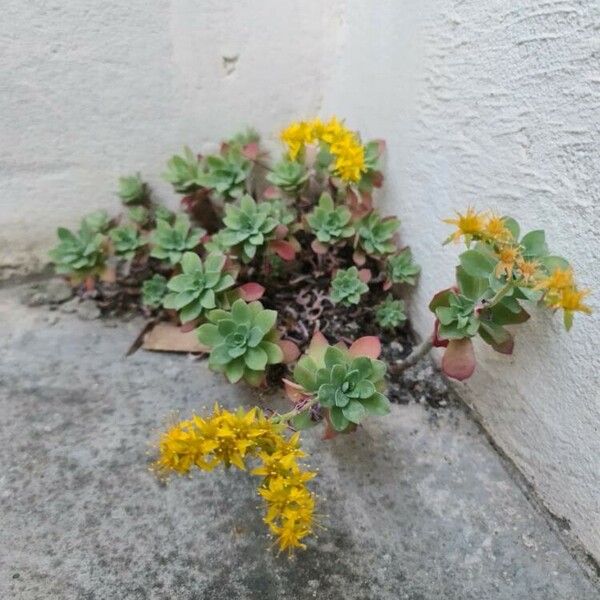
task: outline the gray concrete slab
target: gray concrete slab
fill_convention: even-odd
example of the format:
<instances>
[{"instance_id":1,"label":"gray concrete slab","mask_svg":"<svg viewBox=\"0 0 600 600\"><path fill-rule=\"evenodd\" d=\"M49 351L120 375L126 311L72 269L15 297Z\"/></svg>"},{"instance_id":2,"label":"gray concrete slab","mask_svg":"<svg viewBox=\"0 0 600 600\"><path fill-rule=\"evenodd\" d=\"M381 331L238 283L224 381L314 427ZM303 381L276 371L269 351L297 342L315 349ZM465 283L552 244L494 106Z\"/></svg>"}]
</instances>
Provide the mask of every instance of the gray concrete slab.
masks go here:
<instances>
[{"instance_id":1,"label":"gray concrete slab","mask_svg":"<svg viewBox=\"0 0 600 600\"><path fill-rule=\"evenodd\" d=\"M126 360L122 357L138 328L137 322L110 327L100 321L82 322L78 317L20 306L17 290L2 290L0 302L0 599L61 599L91 600L148 599L397 599L592 600L600 594L506 472L499 457L460 407L433 410L418 404L396 406L389 417L372 420L356 434L322 443L315 431L303 435L313 466L321 469L316 484L324 530L292 561L269 550L252 478L240 472L202 474L161 486L147 469L152 442L173 411L186 415L218 401L229 407L257 401L242 388L231 386L188 357L139 352Z\"/></svg>"}]
</instances>

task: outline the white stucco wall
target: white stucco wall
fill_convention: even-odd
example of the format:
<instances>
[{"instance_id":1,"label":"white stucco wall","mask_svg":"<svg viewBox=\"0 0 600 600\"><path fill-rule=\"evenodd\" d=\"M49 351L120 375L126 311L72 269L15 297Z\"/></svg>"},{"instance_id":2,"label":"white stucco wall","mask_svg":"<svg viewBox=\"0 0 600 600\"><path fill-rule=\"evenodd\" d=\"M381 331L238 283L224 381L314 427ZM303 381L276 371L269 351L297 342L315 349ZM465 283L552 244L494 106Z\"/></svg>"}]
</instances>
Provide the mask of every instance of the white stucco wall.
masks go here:
<instances>
[{"instance_id":1,"label":"white stucco wall","mask_svg":"<svg viewBox=\"0 0 600 600\"><path fill-rule=\"evenodd\" d=\"M597 290L591 301L597 316L578 319L570 335L563 332L558 317L539 314L518 330L516 350L512 359L478 346L479 369L460 392L476 408L493 437L522 470L554 513L568 520L576 537L600 560L600 364L598 356L599 323L600 185L600 4L587 0L354 0L319 1L169 0L87 3L76 0L5 1L0 26L0 272L5 275L43 262L58 224L75 225L82 214L98 207L116 209L115 184L118 174L140 170L164 200L174 199L159 177L167 157L186 143L200 149L248 123L270 135L288 120L313 114L338 114L369 137L385 137L389 143L385 207L403 218L403 232L424 272L412 302L412 316L421 334L428 334L433 320L425 307L433 292L450 284L458 249L440 247L449 230L439 220L470 203L515 215L525 227L544 227L553 250L573 259L580 281Z\"/></svg>"},{"instance_id":2,"label":"white stucco wall","mask_svg":"<svg viewBox=\"0 0 600 600\"><path fill-rule=\"evenodd\" d=\"M327 63L333 56L334 37L327 35L336 17L332 6L318 1L184 0L143 0L88 2L77 0L5 0L0 23L0 272L5 275L42 262L60 224L75 225L83 213L101 207L117 209L114 192L118 175L139 170L165 200L173 196L159 178L167 158L187 144L200 150L205 143L214 143L245 125L253 125L268 135L299 114L311 115L319 110L323 78L328 71Z\"/></svg>"},{"instance_id":3,"label":"white stucco wall","mask_svg":"<svg viewBox=\"0 0 600 600\"><path fill-rule=\"evenodd\" d=\"M324 114L335 111L370 136L385 136L389 143L385 205L403 218L403 234L424 270L412 304L412 315L421 334L428 335L433 321L426 306L434 291L450 285L459 248L442 248L440 243L450 231L441 219L470 204L515 215L525 228L544 228L552 250L572 259L580 283L596 289L590 303L597 313L592 317L579 317L569 335L563 331L560 317L536 313L529 323L517 328L515 356L498 355L480 343L477 348L479 363L475 376L458 390L475 407L491 434L533 484L550 510L570 523L572 532L600 560L600 303L600 3L586 0L387 0L376 4L352 0L345 1L338 66L325 91Z\"/></svg>"}]
</instances>

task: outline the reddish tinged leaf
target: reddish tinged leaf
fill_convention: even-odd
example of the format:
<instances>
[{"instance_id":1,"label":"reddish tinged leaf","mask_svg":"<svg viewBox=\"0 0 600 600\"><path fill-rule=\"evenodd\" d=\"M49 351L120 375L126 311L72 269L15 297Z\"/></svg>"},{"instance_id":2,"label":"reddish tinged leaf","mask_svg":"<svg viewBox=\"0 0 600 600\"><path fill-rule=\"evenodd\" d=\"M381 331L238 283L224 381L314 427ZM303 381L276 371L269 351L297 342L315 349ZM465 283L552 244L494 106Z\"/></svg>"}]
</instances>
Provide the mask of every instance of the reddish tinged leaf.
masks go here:
<instances>
[{"instance_id":1,"label":"reddish tinged leaf","mask_svg":"<svg viewBox=\"0 0 600 600\"><path fill-rule=\"evenodd\" d=\"M276 227L274 231L276 239L281 240L285 238L289 231L289 229L286 225L282 224L281 224Z\"/></svg>"},{"instance_id":2,"label":"reddish tinged leaf","mask_svg":"<svg viewBox=\"0 0 600 600\"><path fill-rule=\"evenodd\" d=\"M363 268L365 269L361 269L358 273L359 278L363 283L367 283L371 280L372 276L371 270L367 268Z\"/></svg>"},{"instance_id":3,"label":"reddish tinged leaf","mask_svg":"<svg viewBox=\"0 0 600 600\"><path fill-rule=\"evenodd\" d=\"M258 156L260 151L258 142L252 142L245 145L242 150L242 153L244 157L251 160L255 160Z\"/></svg>"},{"instance_id":4,"label":"reddish tinged leaf","mask_svg":"<svg viewBox=\"0 0 600 600\"><path fill-rule=\"evenodd\" d=\"M353 254L353 261L357 266L361 266L365 264L366 260L366 255L362 252L358 250L356 250Z\"/></svg>"},{"instance_id":5,"label":"reddish tinged leaf","mask_svg":"<svg viewBox=\"0 0 600 600\"><path fill-rule=\"evenodd\" d=\"M440 324L438 319L436 319L434 325L434 330L432 338L432 343L433 347L442 347L446 348L448 345L448 340L439 338L439 328Z\"/></svg>"},{"instance_id":6,"label":"reddish tinged leaf","mask_svg":"<svg viewBox=\"0 0 600 600\"><path fill-rule=\"evenodd\" d=\"M383 184L384 180L384 175L379 171L377 171L373 173L372 180L373 187L377 188L381 188Z\"/></svg>"},{"instance_id":7,"label":"reddish tinged leaf","mask_svg":"<svg viewBox=\"0 0 600 600\"><path fill-rule=\"evenodd\" d=\"M386 291L390 290L392 287L393 286L393 282L391 280L387 279L386 279L383 284L383 290Z\"/></svg>"},{"instance_id":8,"label":"reddish tinged leaf","mask_svg":"<svg viewBox=\"0 0 600 600\"><path fill-rule=\"evenodd\" d=\"M476 361L472 342L470 338L464 338L456 340L450 340L447 347L442 360L442 370L447 376L461 381L467 379L473 374L476 365Z\"/></svg>"},{"instance_id":9,"label":"reddish tinged leaf","mask_svg":"<svg viewBox=\"0 0 600 600\"><path fill-rule=\"evenodd\" d=\"M316 239L314 239L311 243L311 249L317 254L326 254L328 251L328 247Z\"/></svg>"},{"instance_id":10,"label":"reddish tinged leaf","mask_svg":"<svg viewBox=\"0 0 600 600\"><path fill-rule=\"evenodd\" d=\"M283 360L284 363L287 364L291 363L297 360L300 354L300 350L298 346L292 341L288 340L280 340L278 343L284 355Z\"/></svg>"},{"instance_id":11,"label":"reddish tinged leaf","mask_svg":"<svg viewBox=\"0 0 600 600\"><path fill-rule=\"evenodd\" d=\"M206 234L201 238L200 242L204 245L212 239L212 237L210 234Z\"/></svg>"},{"instance_id":12,"label":"reddish tinged leaf","mask_svg":"<svg viewBox=\"0 0 600 600\"><path fill-rule=\"evenodd\" d=\"M372 140L377 142L378 148L378 159L386 150L386 141L382 139L375 139L377 140Z\"/></svg>"},{"instance_id":13,"label":"reddish tinged leaf","mask_svg":"<svg viewBox=\"0 0 600 600\"><path fill-rule=\"evenodd\" d=\"M180 330L182 333L186 333L190 331L192 331L198 327L198 322L199 324L200 319L196 319L185 323L180 326Z\"/></svg>"},{"instance_id":14,"label":"reddish tinged leaf","mask_svg":"<svg viewBox=\"0 0 600 600\"><path fill-rule=\"evenodd\" d=\"M195 196L193 195L188 195L183 197L182 196L180 203L184 210L188 211L188 212L192 210L193 206L195 203Z\"/></svg>"},{"instance_id":15,"label":"reddish tinged leaf","mask_svg":"<svg viewBox=\"0 0 600 600\"><path fill-rule=\"evenodd\" d=\"M342 341L338 341L334 346L341 349L341 350L346 351L348 350L348 346Z\"/></svg>"},{"instance_id":16,"label":"reddish tinged leaf","mask_svg":"<svg viewBox=\"0 0 600 600\"><path fill-rule=\"evenodd\" d=\"M291 401L296 404L304 400L307 396L307 395L303 387L298 384L282 377L282 380L286 394Z\"/></svg>"},{"instance_id":17,"label":"reddish tinged leaf","mask_svg":"<svg viewBox=\"0 0 600 600\"><path fill-rule=\"evenodd\" d=\"M441 290L434 295L428 306L433 313L437 307L442 306L447 306L446 297L449 292L453 292L458 293L459 289L455 286L454 286Z\"/></svg>"},{"instance_id":18,"label":"reddish tinged leaf","mask_svg":"<svg viewBox=\"0 0 600 600\"><path fill-rule=\"evenodd\" d=\"M492 346L494 350L500 353L507 355L512 355L514 348L514 339L512 335L500 344L495 344Z\"/></svg>"},{"instance_id":19,"label":"reddish tinged leaf","mask_svg":"<svg viewBox=\"0 0 600 600\"><path fill-rule=\"evenodd\" d=\"M330 420L329 416L329 412L327 410L325 417L325 430L322 439L325 440L329 440L334 438L339 434L333 427Z\"/></svg>"},{"instance_id":20,"label":"reddish tinged leaf","mask_svg":"<svg viewBox=\"0 0 600 600\"><path fill-rule=\"evenodd\" d=\"M251 302L260 299L263 295L266 289L261 285L254 282L249 282L238 287L237 291L242 299L247 302Z\"/></svg>"},{"instance_id":21,"label":"reddish tinged leaf","mask_svg":"<svg viewBox=\"0 0 600 600\"><path fill-rule=\"evenodd\" d=\"M365 356L372 359L377 359L381 352L381 343L378 337L374 336L365 336L356 340L349 348L349 354L353 357Z\"/></svg>"},{"instance_id":22,"label":"reddish tinged leaf","mask_svg":"<svg viewBox=\"0 0 600 600\"><path fill-rule=\"evenodd\" d=\"M279 189L274 186L269 186L264 190L263 194L264 198L269 200L282 198L281 197L281 193Z\"/></svg>"},{"instance_id":23,"label":"reddish tinged leaf","mask_svg":"<svg viewBox=\"0 0 600 600\"><path fill-rule=\"evenodd\" d=\"M294 260L296 254L296 250L292 243L282 240L275 240L269 243L269 247L276 252L277 255L285 261L290 261Z\"/></svg>"}]
</instances>

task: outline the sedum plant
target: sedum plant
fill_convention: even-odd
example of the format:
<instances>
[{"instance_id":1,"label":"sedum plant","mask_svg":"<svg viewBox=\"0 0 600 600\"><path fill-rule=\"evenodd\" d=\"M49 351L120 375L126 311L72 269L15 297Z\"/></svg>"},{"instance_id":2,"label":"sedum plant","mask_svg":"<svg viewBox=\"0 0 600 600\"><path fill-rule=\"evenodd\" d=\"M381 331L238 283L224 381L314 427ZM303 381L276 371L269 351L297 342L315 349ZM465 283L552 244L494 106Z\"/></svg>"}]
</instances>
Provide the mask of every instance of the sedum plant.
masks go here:
<instances>
[{"instance_id":1,"label":"sedum plant","mask_svg":"<svg viewBox=\"0 0 600 600\"><path fill-rule=\"evenodd\" d=\"M275 538L280 550L291 552L306 548L305 539L312 534L314 527L315 496L306 485L317 474L307 470L300 460L305 454L300 447L299 434L285 435L285 423L280 418L268 417L257 407L247 410L240 408L233 412L215 405L212 414L207 416L194 415L190 420L185 420L175 424L162 434L158 446L158 456L153 467L158 476L163 479L172 473L187 475L194 468L204 471L210 471L220 466L228 469L232 467L245 471L253 464L249 474L259 477L258 495L263 499L266 508L264 521Z\"/></svg>"},{"instance_id":2,"label":"sedum plant","mask_svg":"<svg viewBox=\"0 0 600 600\"><path fill-rule=\"evenodd\" d=\"M198 246L202 237L206 232L200 228L192 228L186 215L179 214L172 225L161 219L157 219L156 228L151 237L151 241L153 245L150 255L155 258L169 262L172 265L179 263L185 251L192 250Z\"/></svg>"},{"instance_id":3,"label":"sedum plant","mask_svg":"<svg viewBox=\"0 0 600 600\"><path fill-rule=\"evenodd\" d=\"M415 285L418 276L420 272L420 266L414 263L411 250L405 247L400 253L387 257L386 266L387 283L389 287L394 284L404 284Z\"/></svg>"},{"instance_id":4,"label":"sedum plant","mask_svg":"<svg viewBox=\"0 0 600 600\"><path fill-rule=\"evenodd\" d=\"M334 244L354 235L355 230L351 222L352 215L349 209L345 206L340 206L336 207L330 194L324 193L320 196L318 205L315 208L307 217L307 222L311 230L321 244Z\"/></svg>"},{"instance_id":5,"label":"sedum plant","mask_svg":"<svg viewBox=\"0 0 600 600\"><path fill-rule=\"evenodd\" d=\"M284 160L275 165L272 172L268 174L266 178L269 182L288 193L294 193L300 191L309 177L308 171L304 165L295 161L288 160Z\"/></svg>"},{"instance_id":6,"label":"sedum plant","mask_svg":"<svg viewBox=\"0 0 600 600\"><path fill-rule=\"evenodd\" d=\"M195 252L185 252L181 260L182 273L170 279L166 287L171 292L164 297L163 306L168 309L174 309L178 311L182 324L198 318L207 310L217 308L223 292L233 286L235 282L234 278L228 273L224 272L226 257L220 254L209 254L203 262Z\"/></svg>"},{"instance_id":7,"label":"sedum plant","mask_svg":"<svg viewBox=\"0 0 600 600\"><path fill-rule=\"evenodd\" d=\"M258 249L262 247L276 235L274 231L278 224L277 220L272 215L272 209L270 203L266 202L257 204L250 195L244 195L240 200L239 205L226 205L225 210L225 216L223 220L225 227L219 232L218 237L220 243L239 252L243 262L248 263L255 257Z\"/></svg>"},{"instance_id":8,"label":"sedum plant","mask_svg":"<svg viewBox=\"0 0 600 600\"><path fill-rule=\"evenodd\" d=\"M242 379L251 385L258 386L264 382L267 366L283 362L284 355L279 343L279 336L275 327L277 318L277 311L264 309L259 301L248 303L239 298L233 304L230 311L219 309L211 311L207 314L208 323L203 324L196 330L200 343L210 348L209 367L218 372L223 372L231 383L236 383Z\"/></svg>"},{"instance_id":9,"label":"sedum plant","mask_svg":"<svg viewBox=\"0 0 600 600\"><path fill-rule=\"evenodd\" d=\"M300 358L293 372L293 381L285 380L288 396L301 408L297 412L307 415L310 407L317 405L324 409L328 425L336 432L350 432L368 416L388 415L391 403L383 393L385 386L384 376L386 371L385 363L378 359L381 349L380 341L374 337L363 337L356 341L348 348L341 342L332 347L320 332L314 335L306 354ZM295 417L294 424L299 428L314 424L310 420Z\"/></svg>"},{"instance_id":10,"label":"sedum plant","mask_svg":"<svg viewBox=\"0 0 600 600\"><path fill-rule=\"evenodd\" d=\"M396 249L396 245L393 239L395 233L399 227L400 221L394 217L390 217L382 219L376 211L372 211L360 220L356 227L357 233L357 242L360 248L369 256L381 256L393 253Z\"/></svg>"},{"instance_id":11,"label":"sedum plant","mask_svg":"<svg viewBox=\"0 0 600 600\"><path fill-rule=\"evenodd\" d=\"M129 209L127 214L129 219L136 224L140 226L146 225L150 217L150 211L144 206L134 206Z\"/></svg>"},{"instance_id":12,"label":"sedum plant","mask_svg":"<svg viewBox=\"0 0 600 600\"><path fill-rule=\"evenodd\" d=\"M198 158L187 145L184 149L183 156L176 155L172 156L167 163L167 168L162 177L167 181L172 184L176 192L187 194L192 192L200 187L198 179L201 173L201 166Z\"/></svg>"},{"instance_id":13,"label":"sedum plant","mask_svg":"<svg viewBox=\"0 0 600 600\"><path fill-rule=\"evenodd\" d=\"M117 193L119 197L125 205L133 205L142 204L147 200L148 194L147 186L146 185L141 178L139 173L135 175L120 177L119 180L119 188Z\"/></svg>"},{"instance_id":14,"label":"sedum plant","mask_svg":"<svg viewBox=\"0 0 600 600\"><path fill-rule=\"evenodd\" d=\"M392 295L389 293L385 300L376 307L375 317L378 325L384 329L394 329L401 326L406 322L407 318L405 311L405 305L403 300L395 300Z\"/></svg>"},{"instance_id":15,"label":"sedum plant","mask_svg":"<svg viewBox=\"0 0 600 600\"><path fill-rule=\"evenodd\" d=\"M88 214L83 218L82 222L92 233L101 233L103 234L107 232L110 226L110 220L106 211L104 210L99 210Z\"/></svg>"},{"instance_id":16,"label":"sedum plant","mask_svg":"<svg viewBox=\"0 0 600 600\"><path fill-rule=\"evenodd\" d=\"M146 306L152 308L158 308L162 306L163 300L168 292L167 285L167 280L163 275L155 274L150 279L145 280L142 286L142 303Z\"/></svg>"},{"instance_id":17,"label":"sedum plant","mask_svg":"<svg viewBox=\"0 0 600 600\"><path fill-rule=\"evenodd\" d=\"M588 291L579 289L575 283L572 268L564 258L549 254L543 230L530 231L521 237L519 224L511 217L502 217L489 213L478 213L469 207L466 213L445 221L456 226L456 230L445 242L464 240L468 249L459 256L460 264L456 270L456 286L436 294L430 304L430 309L437 316L433 344L446 348L442 363L443 370L451 377L464 380L473 373L476 364L472 340L477 335L499 353L512 354L514 344L513 335L505 326L521 324L531 317L522 302L535 302L552 310L562 309L565 328L570 330L575 312L591 313L591 309L583 301Z\"/></svg>"},{"instance_id":18,"label":"sedum plant","mask_svg":"<svg viewBox=\"0 0 600 600\"><path fill-rule=\"evenodd\" d=\"M139 232L135 227L129 226L123 226L111 230L109 233L116 255L130 261L140 248L144 247L146 243L141 238Z\"/></svg>"},{"instance_id":19,"label":"sedum plant","mask_svg":"<svg viewBox=\"0 0 600 600\"><path fill-rule=\"evenodd\" d=\"M54 265L57 273L69 275L74 281L79 282L87 277L100 274L104 270L106 257L104 245L105 239L102 234L91 228L84 219L77 234L65 228L58 228L57 233L60 242L48 253Z\"/></svg>"},{"instance_id":20,"label":"sedum plant","mask_svg":"<svg viewBox=\"0 0 600 600\"><path fill-rule=\"evenodd\" d=\"M237 146L229 146L221 155L209 155L202 162L202 171L195 180L202 186L214 190L218 196L228 199L236 199L241 197L246 190L246 182L252 170L252 164Z\"/></svg>"},{"instance_id":21,"label":"sedum plant","mask_svg":"<svg viewBox=\"0 0 600 600\"><path fill-rule=\"evenodd\" d=\"M368 285L361 280L359 272L356 267L351 267L347 269L339 269L332 280L331 285L330 298L334 304L340 303L348 306L354 304L358 304L362 295L370 290Z\"/></svg>"}]
</instances>

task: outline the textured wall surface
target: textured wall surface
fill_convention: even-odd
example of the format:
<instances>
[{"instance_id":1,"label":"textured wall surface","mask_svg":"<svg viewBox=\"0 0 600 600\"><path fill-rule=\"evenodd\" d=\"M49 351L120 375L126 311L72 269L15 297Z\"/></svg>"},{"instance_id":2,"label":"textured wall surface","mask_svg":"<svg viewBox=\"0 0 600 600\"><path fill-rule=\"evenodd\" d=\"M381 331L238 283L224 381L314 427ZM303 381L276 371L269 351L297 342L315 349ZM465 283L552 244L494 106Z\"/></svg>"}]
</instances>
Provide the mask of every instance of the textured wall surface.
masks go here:
<instances>
[{"instance_id":1,"label":"textured wall surface","mask_svg":"<svg viewBox=\"0 0 600 600\"><path fill-rule=\"evenodd\" d=\"M598 353L600 276L600 2L547 0L394 1L380 3L376 12L362 2L349 0L345 5L338 69L326 88L324 112L335 111L370 135L389 139L386 204L403 218L403 234L424 269L419 288L413 297L412 315L422 335L428 334L433 321L425 305L434 292L452 283L452 269L459 249L440 246L450 229L440 220L471 203L481 209L489 207L516 216L524 228L545 228L552 250L572 258L580 283L596 289L591 302L596 315L578 318L570 334L563 332L559 315L534 314L530 322L518 328L514 357L496 354L481 343L477 348L479 363L475 376L458 390L475 407L492 436L523 471L548 506L596 557L600 558L600 368Z\"/></svg>"},{"instance_id":2,"label":"textured wall surface","mask_svg":"<svg viewBox=\"0 0 600 600\"><path fill-rule=\"evenodd\" d=\"M98 207L117 208L114 192L119 174L140 170L166 200L173 196L159 178L167 158L186 144L199 149L251 123L267 136L298 114L312 114L319 109L322 83L336 37L324 34L335 29L334 10L320 2L227 0L196 2L192 0L141 0L83 3L76 0L37 0L30 2L4 1L0 23L0 191L0 273L8 274L43 259L54 238L57 224L75 225L83 213Z\"/></svg>"}]
</instances>

